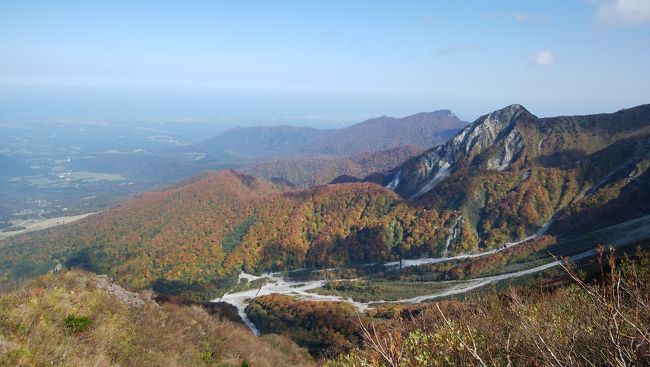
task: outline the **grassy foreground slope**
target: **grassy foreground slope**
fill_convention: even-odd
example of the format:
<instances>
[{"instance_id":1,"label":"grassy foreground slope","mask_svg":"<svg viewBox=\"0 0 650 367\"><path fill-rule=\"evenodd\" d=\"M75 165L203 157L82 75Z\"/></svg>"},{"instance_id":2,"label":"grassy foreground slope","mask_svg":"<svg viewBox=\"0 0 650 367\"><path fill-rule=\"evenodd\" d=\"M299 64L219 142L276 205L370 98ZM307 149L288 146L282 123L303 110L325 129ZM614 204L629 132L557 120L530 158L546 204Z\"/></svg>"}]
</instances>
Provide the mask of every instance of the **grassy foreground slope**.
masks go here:
<instances>
[{"instance_id":1,"label":"grassy foreground slope","mask_svg":"<svg viewBox=\"0 0 650 367\"><path fill-rule=\"evenodd\" d=\"M147 298L145 293L130 298L128 292L115 288L103 278L83 271L70 271L54 275L50 274L38 278L23 288L0 295L0 366L48 366L52 365L83 366L281 366L311 365L309 357L285 337L270 335L258 338L242 325L216 319L198 306L189 307L157 303Z\"/></svg>"},{"instance_id":2,"label":"grassy foreground slope","mask_svg":"<svg viewBox=\"0 0 650 367\"><path fill-rule=\"evenodd\" d=\"M415 367L436 366L646 366L650 364L650 305L649 301L650 265L647 252L640 251L638 260L617 262L613 256L601 258L602 276L593 281L586 281L572 271L573 285L550 290L512 288L504 292L493 292L466 298L463 302L448 301L412 306L399 311L390 323L379 323L365 319L360 329L363 341L361 346L328 361L327 367L411 366Z\"/></svg>"}]
</instances>

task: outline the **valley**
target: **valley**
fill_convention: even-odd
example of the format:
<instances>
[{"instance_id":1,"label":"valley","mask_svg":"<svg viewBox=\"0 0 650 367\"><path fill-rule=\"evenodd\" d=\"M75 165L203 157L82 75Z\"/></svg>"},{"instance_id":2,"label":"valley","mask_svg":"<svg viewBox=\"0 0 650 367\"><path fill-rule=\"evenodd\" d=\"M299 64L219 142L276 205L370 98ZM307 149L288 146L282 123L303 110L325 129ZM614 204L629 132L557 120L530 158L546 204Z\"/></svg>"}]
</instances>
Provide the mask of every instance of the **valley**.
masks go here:
<instances>
[{"instance_id":1,"label":"valley","mask_svg":"<svg viewBox=\"0 0 650 367\"><path fill-rule=\"evenodd\" d=\"M266 179L283 180L296 187L305 188L330 182L341 177L358 181L372 173L388 169L421 152L422 148L443 141L467 124L447 110L408 116L402 119L383 116L340 129L266 126L233 128L227 124L200 122L189 123L168 121L108 122L81 121L39 122L20 124L0 123L0 222L21 218L36 220L64 215L88 213L116 205L119 201L143 192L164 188L205 171L237 168ZM351 150L328 150L327 145L344 137L351 140L366 139L365 145ZM292 134L313 136L323 147L308 150L316 141L304 142L304 147L286 151L277 148L293 143L296 138ZM372 145L370 131L384 143ZM240 150L254 145L255 151ZM331 143L321 141L326 135ZM350 142L342 147L356 146ZM206 136L216 136L206 141Z\"/></svg>"},{"instance_id":2,"label":"valley","mask_svg":"<svg viewBox=\"0 0 650 367\"><path fill-rule=\"evenodd\" d=\"M349 303L362 313L377 305L389 303L400 304L414 304L456 296L499 282L541 272L561 265L563 257L573 264L597 255L597 250L593 249L576 253L580 248L573 248L569 251L563 250L562 258L549 256L545 259L546 263L537 266L539 260L517 263L517 270L504 268L500 274L463 280L429 282L415 281L400 282L396 281L383 282L401 288L408 287L405 291L411 296L400 298L396 297L385 289L379 291L371 299L366 293L375 281L382 279L371 275L353 279L337 278L337 273L344 273L345 269L332 268L326 269L310 269L311 274L317 273L325 279L313 280L292 279L292 271L280 273L270 273L257 276L243 272L239 274L237 284L234 288L211 302L225 302L235 307L243 321L256 335L261 334L246 314L246 308L254 298L274 294L280 294L308 301L333 301ZM588 238L598 237L600 244L608 248L622 248L635 245L641 241L650 237L650 215L566 240L573 242L584 241ZM429 264L446 262L495 254L502 249L496 249L482 253L450 257L417 259L405 259L400 262L392 262L380 264L368 264L368 266L378 266L388 271L399 272L405 268ZM351 284L366 282L355 291L328 291L326 285L347 283ZM257 282L259 287L255 286L245 290L236 290L242 282ZM533 240L535 235L516 243L509 243L504 246L525 246L526 241ZM543 226L537 236L542 235L544 231ZM567 247L563 242L557 245ZM417 296L412 293L422 293Z\"/></svg>"},{"instance_id":3,"label":"valley","mask_svg":"<svg viewBox=\"0 0 650 367\"><path fill-rule=\"evenodd\" d=\"M19 124L0 123L0 207L0 222L19 219L34 220L87 213L110 207L120 200L134 194L170 184L205 169L194 162L194 157L175 152L178 146L187 145L196 138L195 127L184 129L185 124L138 122L134 123L77 121L44 121ZM202 130L218 132L223 127L200 124Z\"/></svg>"},{"instance_id":4,"label":"valley","mask_svg":"<svg viewBox=\"0 0 650 367\"><path fill-rule=\"evenodd\" d=\"M84 218L95 213L89 213L87 214L83 214L72 216L66 216L43 219L16 220L9 223L10 227L3 228L0 232L0 240L2 240L14 236L34 231L38 231L53 227L70 223Z\"/></svg>"}]
</instances>

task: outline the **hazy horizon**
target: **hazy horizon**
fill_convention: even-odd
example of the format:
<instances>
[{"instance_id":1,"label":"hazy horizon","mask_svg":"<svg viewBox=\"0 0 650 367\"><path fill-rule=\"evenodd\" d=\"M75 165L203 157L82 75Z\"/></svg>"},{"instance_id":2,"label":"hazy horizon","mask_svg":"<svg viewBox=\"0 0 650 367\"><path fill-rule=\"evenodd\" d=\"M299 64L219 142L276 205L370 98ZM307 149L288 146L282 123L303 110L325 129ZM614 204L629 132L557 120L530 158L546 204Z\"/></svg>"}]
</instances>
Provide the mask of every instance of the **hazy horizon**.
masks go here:
<instances>
[{"instance_id":1,"label":"hazy horizon","mask_svg":"<svg viewBox=\"0 0 650 367\"><path fill-rule=\"evenodd\" d=\"M650 5L642 0L583 0L524 3L512 0L489 2L411 2L408 7L388 2L255 2L220 3L197 1L180 4L165 2L55 3L42 1L0 2L0 122L55 120L173 120L236 123L323 125L337 126L383 115L399 117L425 111L450 109L469 122L487 112L517 102L539 116L609 112L649 102L647 63L650 57Z\"/></svg>"}]
</instances>

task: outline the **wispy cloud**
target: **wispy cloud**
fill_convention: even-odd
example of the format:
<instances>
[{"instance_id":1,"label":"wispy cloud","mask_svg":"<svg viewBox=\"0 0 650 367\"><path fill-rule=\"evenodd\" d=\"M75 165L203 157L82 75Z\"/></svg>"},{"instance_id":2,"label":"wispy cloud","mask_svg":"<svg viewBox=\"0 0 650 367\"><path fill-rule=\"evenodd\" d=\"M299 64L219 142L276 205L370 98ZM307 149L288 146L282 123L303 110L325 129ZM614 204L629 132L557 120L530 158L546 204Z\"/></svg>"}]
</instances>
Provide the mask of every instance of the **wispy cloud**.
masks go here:
<instances>
[{"instance_id":1,"label":"wispy cloud","mask_svg":"<svg viewBox=\"0 0 650 367\"><path fill-rule=\"evenodd\" d=\"M359 50L365 48L365 43L358 39L349 36L334 29L330 29L325 31L320 34L320 39L324 42L330 42L330 43L342 45L348 49L353 50Z\"/></svg>"},{"instance_id":2,"label":"wispy cloud","mask_svg":"<svg viewBox=\"0 0 650 367\"><path fill-rule=\"evenodd\" d=\"M513 18L518 22L525 22L530 20L531 18L531 16L529 14L520 12L517 12L513 13Z\"/></svg>"},{"instance_id":3,"label":"wispy cloud","mask_svg":"<svg viewBox=\"0 0 650 367\"><path fill-rule=\"evenodd\" d=\"M485 12L485 16L493 18L500 18L505 19L519 23L529 23L527 24L546 23L552 21L552 18L548 15L544 14L532 13L524 11L510 11L498 10L496 11Z\"/></svg>"},{"instance_id":4,"label":"wispy cloud","mask_svg":"<svg viewBox=\"0 0 650 367\"><path fill-rule=\"evenodd\" d=\"M516 22L523 23L543 23L548 22L552 19L548 15L534 14L523 12L512 12L512 17Z\"/></svg>"},{"instance_id":5,"label":"wispy cloud","mask_svg":"<svg viewBox=\"0 0 650 367\"><path fill-rule=\"evenodd\" d=\"M330 39L339 38L343 36L338 32L338 31L330 29L330 30L325 31L319 36L324 39Z\"/></svg>"},{"instance_id":6,"label":"wispy cloud","mask_svg":"<svg viewBox=\"0 0 650 367\"><path fill-rule=\"evenodd\" d=\"M650 0L609 0L599 6L596 15L597 19L602 22L615 25L637 25L639 24L650 23Z\"/></svg>"},{"instance_id":7,"label":"wispy cloud","mask_svg":"<svg viewBox=\"0 0 650 367\"><path fill-rule=\"evenodd\" d=\"M417 19L418 21L427 25L431 25L434 24L434 16L430 15L422 15L424 16L419 16Z\"/></svg>"},{"instance_id":8,"label":"wispy cloud","mask_svg":"<svg viewBox=\"0 0 650 367\"><path fill-rule=\"evenodd\" d=\"M546 51L542 51L534 54L530 56L530 61L533 65L537 65L547 67L555 63L555 56L550 52Z\"/></svg>"},{"instance_id":9,"label":"wispy cloud","mask_svg":"<svg viewBox=\"0 0 650 367\"><path fill-rule=\"evenodd\" d=\"M479 52L483 50L479 45L466 43L453 43L455 44L450 44L444 47L437 50L436 53L441 56L459 54L474 52Z\"/></svg>"}]
</instances>

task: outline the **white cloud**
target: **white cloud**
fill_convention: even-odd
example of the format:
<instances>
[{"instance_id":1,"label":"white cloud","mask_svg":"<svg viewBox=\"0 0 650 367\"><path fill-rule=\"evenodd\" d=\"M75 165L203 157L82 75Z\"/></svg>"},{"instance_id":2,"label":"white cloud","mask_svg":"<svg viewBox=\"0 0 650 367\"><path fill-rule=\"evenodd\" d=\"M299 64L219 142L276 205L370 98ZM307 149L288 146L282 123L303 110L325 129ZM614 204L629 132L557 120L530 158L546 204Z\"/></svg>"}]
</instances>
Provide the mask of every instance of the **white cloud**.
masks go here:
<instances>
[{"instance_id":1,"label":"white cloud","mask_svg":"<svg viewBox=\"0 0 650 367\"><path fill-rule=\"evenodd\" d=\"M601 4L597 12L597 17L600 21L611 24L620 25L635 25L650 22L650 0L610 0L605 3Z\"/></svg>"},{"instance_id":2,"label":"white cloud","mask_svg":"<svg viewBox=\"0 0 650 367\"><path fill-rule=\"evenodd\" d=\"M530 59L532 64L536 65L545 66L549 66L555 63L555 57L551 52L545 51L541 51L543 52L538 52L532 55Z\"/></svg>"},{"instance_id":3,"label":"white cloud","mask_svg":"<svg viewBox=\"0 0 650 367\"><path fill-rule=\"evenodd\" d=\"M552 19L548 15L540 14L534 14L523 12L517 11L519 12L509 13L508 16L512 17L512 19L519 23L536 23L536 24L549 22Z\"/></svg>"}]
</instances>

